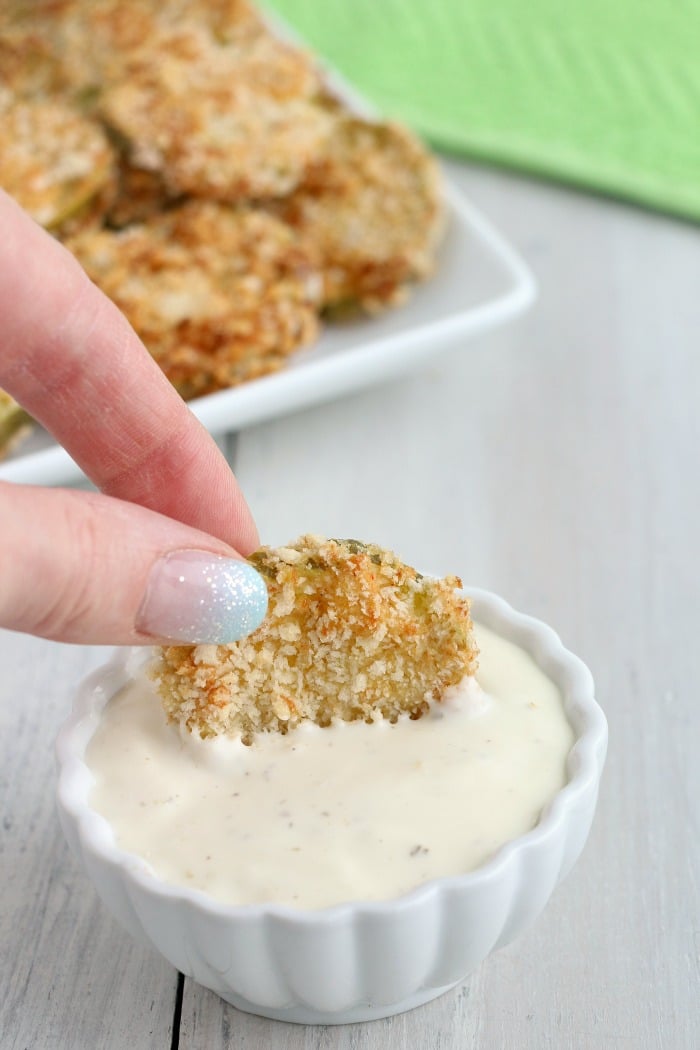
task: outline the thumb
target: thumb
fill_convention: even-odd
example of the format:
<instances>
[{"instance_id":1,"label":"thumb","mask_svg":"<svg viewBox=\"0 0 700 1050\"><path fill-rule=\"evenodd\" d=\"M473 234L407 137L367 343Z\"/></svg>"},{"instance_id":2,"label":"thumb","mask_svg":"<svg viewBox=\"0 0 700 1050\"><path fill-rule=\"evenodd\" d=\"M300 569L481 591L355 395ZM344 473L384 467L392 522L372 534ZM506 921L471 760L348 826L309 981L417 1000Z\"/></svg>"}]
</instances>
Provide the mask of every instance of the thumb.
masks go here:
<instances>
[{"instance_id":1,"label":"thumb","mask_svg":"<svg viewBox=\"0 0 700 1050\"><path fill-rule=\"evenodd\" d=\"M247 635L260 624L267 609L267 591L262 577L230 547L218 539L137 505L90 493L0 484L0 522L4 523L0 554L0 626L56 640L92 644L151 644L164 641L226 643Z\"/></svg>"}]
</instances>

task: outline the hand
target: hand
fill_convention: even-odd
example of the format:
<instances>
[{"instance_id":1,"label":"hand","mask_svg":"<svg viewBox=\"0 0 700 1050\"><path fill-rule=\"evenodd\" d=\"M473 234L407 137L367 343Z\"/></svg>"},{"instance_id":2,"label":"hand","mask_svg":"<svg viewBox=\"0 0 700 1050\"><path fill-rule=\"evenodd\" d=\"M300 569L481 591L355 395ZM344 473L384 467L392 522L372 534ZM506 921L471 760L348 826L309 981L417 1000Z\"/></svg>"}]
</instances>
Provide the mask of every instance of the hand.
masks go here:
<instances>
[{"instance_id":1,"label":"hand","mask_svg":"<svg viewBox=\"0 0 700 1050\"><path fill-rule=\"evenodd\" d=\"M242 558L259 545L255 525L231 470L215 444L159 370L119 310L89 280L72 256L0 190L0 384L55 436L99 488L101 494L0 484L0 626L68 642L142 644L157 641L228 642L253 631L264 617L268 597L263 580Z\"/></svg>"}]
</instances>

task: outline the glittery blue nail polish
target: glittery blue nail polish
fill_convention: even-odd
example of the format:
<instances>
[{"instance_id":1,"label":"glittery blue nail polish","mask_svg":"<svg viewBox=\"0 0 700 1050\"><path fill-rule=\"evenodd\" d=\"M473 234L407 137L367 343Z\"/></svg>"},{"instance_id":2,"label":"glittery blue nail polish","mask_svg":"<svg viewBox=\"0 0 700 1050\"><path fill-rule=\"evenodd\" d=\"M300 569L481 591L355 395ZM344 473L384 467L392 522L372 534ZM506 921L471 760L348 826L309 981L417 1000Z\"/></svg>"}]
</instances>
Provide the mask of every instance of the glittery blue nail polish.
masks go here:
<instances>
[{"instance_id":1,"label":"glittery blue nail polish","mask_svg":"<svg viewBox=\"0 0 700 1050\"><path fill-rule=\"evenodd\" d=\"M137 630L152 637L191 643L223 644L235 641L253 632L263 620L267 609L268 597L264 581L257 571L246 562L196 550L181 550L165 555L152 568L136 624Z\"/></svg>"}]
</instances>

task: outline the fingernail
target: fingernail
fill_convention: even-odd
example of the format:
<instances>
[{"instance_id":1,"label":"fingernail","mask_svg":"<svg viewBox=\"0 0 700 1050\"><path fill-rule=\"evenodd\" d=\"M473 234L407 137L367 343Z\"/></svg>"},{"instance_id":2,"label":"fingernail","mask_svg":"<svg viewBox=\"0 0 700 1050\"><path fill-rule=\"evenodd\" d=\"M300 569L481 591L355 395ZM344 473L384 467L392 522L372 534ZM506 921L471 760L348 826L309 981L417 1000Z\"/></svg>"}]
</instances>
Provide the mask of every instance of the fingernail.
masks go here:
<instances>
[{"instance_id":1,"label":"fingernail","mask_svg":"<svg viewBox=\"0 0 700 1050\"><path fill-rule=\"evenodd\" d=\"M156 637L191 643L226 644L237 640L253 632L263 620L267 609L268 597L265 583L257 571L246 562L196 550L179 550L166 555L156 562L151 571L143 601L137 617L136 627L141 632Z\"/></svg>"}]
</instances>

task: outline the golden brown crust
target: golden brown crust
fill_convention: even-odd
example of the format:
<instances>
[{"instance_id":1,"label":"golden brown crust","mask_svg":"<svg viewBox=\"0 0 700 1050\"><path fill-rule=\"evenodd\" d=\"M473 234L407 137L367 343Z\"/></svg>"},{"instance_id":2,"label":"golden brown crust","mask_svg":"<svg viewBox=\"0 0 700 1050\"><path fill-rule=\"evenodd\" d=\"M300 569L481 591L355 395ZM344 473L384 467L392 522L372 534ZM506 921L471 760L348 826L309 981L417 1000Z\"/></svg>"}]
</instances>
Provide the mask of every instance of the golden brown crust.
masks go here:
<instances>
[{"instance_id":1,"label":"golden brown crust","mask_svg":"<svg viewBox=\"0 0 700 1050\"><path fill-rule=\"evenodd\" d=\"M298 231L303 243L320 257L324 270L325 302L330 307L352 301L369 310L379 309L402 300L409 282L428 277L434 267L435 254L443 226L442 196L439 172L434 160L415 137L399 125L362 120L340 112L334 122L334 128L315 164L307 173L303 185L278 205L279 214Z\"/></svg>"},{"instance_id":2,"label":"golden brown crust","mask_svg":"<svg viewBox=\"0 0 700 1050\"><path fill-rule=\"evenodd\" d=\"M382 548L352 540L327 540L307 534L285 549L263 548L249 559L269 585L269 610L263 625L249 637L231 645L170 646L163 649L153 670L168 718L205 737L225 733L250 742L257 731L288 731L307 719L325 727L335 719L375 721L378 717L393 720L405 713L416 719L451 686L476 670L477 649L474 641L467 599L458 591L462 583L454 575L440 580L424 577Z\"/></svg>"},{"instance_id":3,"label":"golden brown crust","mask_svg":"<svg viewBox=\"0 0 700 1050\"><path fill-rule=\"evenodd\" d=\"M94 104L105 86L117 81L127 74L129 56L155 36L159 23L159 15L156 5L150 1L128 2L121 0L62 0L54 9L50 24L50 31L57 50L62 57L68 89L75 97L89 97Z\"/></svg>"},{"instance_id":4,"label":"golden brown crust","mask_svg":"<svg viewBox=\"0 0 700 1050\"><path fill-rule=\"evenodd\" d=\"M0 185L18 201L35 220L47 228L55 228L89 205L112 182L114 169L114 153L102 129L63 102L16 98L0 89Z\"/></svg>"},{"instance_id":5,"label":"golden brown crust","mask_svg":"<svg viewBox=\"0 0 700 1050\"><path fill-rule=\"evenodd\" d=\"M244 45L266 31L262 19L246 0L124 0L38 0L42 7L41 22L49 25L51 36L60 48L67 74L74 88L103 87L124 78L138 55L151 49L155 58L162 46L162 33L182 27L199 27L215 41L222 43L235 42Z\"/></svg>"},{"instance_id":6,"label":"golden brown crust","mask_svg":"<svg viewBox=\"0 0 700 1050\"><path fill-rule=\"evenodd\" d=\"M256 208L233 209L215 203L192 201L117 233L104 230L79 235L66 242L94 281L121 308L167 376L185 398L233 385L279 368L289 354L311 340L316 333L320 278L309 258L297 248L289 229L274 217Z\"/></svg>"},{"instance_id":7,"label":"golden brown crust","mask_svg":"<svg viewBox=\"0 0 700 1050\"><path fill-rule=\"evenodd\" d=\"M99 105L104 119L127 141L132 164L161 173L171 194L184 193L231 202L281 196L296 187L313 160L330 126L329 116L313 101L320 84L316 69L303 52L288 46L266 32L247 41L245 46L216 40L199 25L160 29L143 48L131 52L121 80L103 93Z\"/></svg>"}]
</instances>

